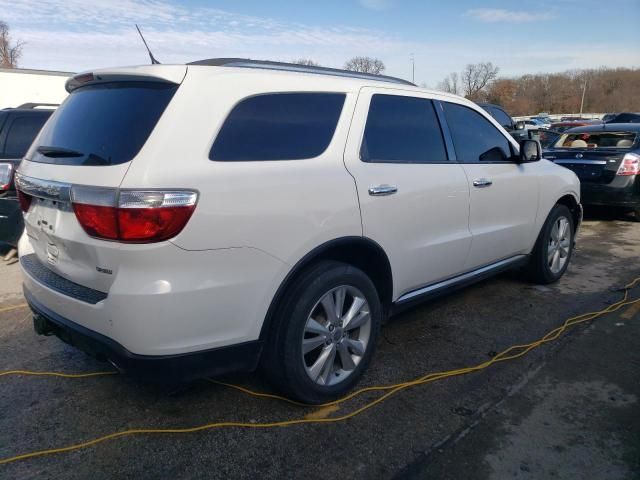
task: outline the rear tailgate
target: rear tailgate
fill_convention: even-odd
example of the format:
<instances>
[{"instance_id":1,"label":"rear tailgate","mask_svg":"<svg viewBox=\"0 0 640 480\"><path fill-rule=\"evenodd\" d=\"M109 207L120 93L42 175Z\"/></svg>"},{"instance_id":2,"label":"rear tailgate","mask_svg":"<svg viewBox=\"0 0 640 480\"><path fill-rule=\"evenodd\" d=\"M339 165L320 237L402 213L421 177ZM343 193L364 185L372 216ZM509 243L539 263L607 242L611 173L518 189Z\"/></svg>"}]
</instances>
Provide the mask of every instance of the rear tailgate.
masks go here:
<instances>
[{"instance_id":1,"label":"rear tailgate","mask_svg":"<svg viewBox=\"0 0 640 480\"><path fill-rule=\"evenodd\" d=\"M543 157L572 170L577 175L581 182L607 184L613 180L624 156L625 152L603 149L594 150L573 148L575 149L557 149L549 150Z\"/></svg>"},{"instance_id":2,"label":"rear tailgate","mask_svg":"<svg viewBox=\"0 0 640 480\"><path fill-rule=\"evenodd\" d=\"M95 72L75 76L66 83L71 94L46 123L21 164L16 179L18 189L22 192L23 210L28 206L25 216L25 228L29 243L41 264L55 273L77 284L103 292L108 292L118 266L118 250L122 247L119 243L93 238L88 235L78 221L71 204L71 189L74 185L96 187L95 191L112 192L120 186L131 164L143 149L144 145L184 77L187 66L149 66Z\"/></svg>"}]
</instances>

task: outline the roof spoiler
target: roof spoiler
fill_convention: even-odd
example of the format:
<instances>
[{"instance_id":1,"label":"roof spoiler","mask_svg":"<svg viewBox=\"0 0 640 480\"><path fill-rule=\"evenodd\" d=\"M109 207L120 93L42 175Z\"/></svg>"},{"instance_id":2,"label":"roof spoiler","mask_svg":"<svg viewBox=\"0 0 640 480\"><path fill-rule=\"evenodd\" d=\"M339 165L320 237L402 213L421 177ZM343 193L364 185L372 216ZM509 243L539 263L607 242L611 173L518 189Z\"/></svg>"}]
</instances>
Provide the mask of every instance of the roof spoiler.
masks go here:
<instances>
[{"instance_id":1,"label":"roof spoiler","mask_svg":"<svg viewBox=\"0 0 640 480\"><path fill-rule=\"evenodd\" d=\"M83 72L75 75L67 80L65 86L66 90L70 93L76 89L83 86L108 82L119 82L128 81L168 83L178 85L182 82L186 74L187 68L185 65L143 65L145 66L123 67L119 67L111 69L103 69L87 72Z\"/></svg>"}]
</instances>

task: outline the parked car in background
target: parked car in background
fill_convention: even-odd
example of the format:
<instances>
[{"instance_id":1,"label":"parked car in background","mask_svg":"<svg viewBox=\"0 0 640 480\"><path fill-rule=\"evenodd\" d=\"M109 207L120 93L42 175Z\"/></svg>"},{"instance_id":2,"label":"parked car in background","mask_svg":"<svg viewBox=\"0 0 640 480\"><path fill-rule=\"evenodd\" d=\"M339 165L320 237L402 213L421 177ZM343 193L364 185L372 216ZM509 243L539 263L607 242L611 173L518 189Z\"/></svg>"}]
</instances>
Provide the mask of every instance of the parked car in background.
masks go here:
<instances>
[{"instance_id":1,"label":"parked car in background","mask_svg":"<svg viewBox=\"0 0 640 480\"><path fill-rule=\"evenodd\" d=\"M581 126L602 124L602 122L598 120L565 120L563 121L557 122L550 124L549 130L556 132L561 133L569 129Z\"/></svg>"},{"instance_id":2,"label":"parked car in background","mask_svg":"<svg viewBox=\"0 0 640 480\"><path fill-rule=\"evenodd\" d=\"M550 148L545 149L544 157L570 169L577 175L581 182L581 193L582 203L588 205L602 205L626 209L634 212L636 221L640 221L640 124L627 123L617 124L607 124L583 126L564 131Z\"/></svg>"},{"instance_id":3,"label":"parked car in background","mask_svg":"<svg viewBox=\"0 0 640 480\"><path fill-rule=\"evenodd\" d=\"M561 278L569 263L581 214L578 179L572 172L542 159L538 141L516 142L487 112L465 98L419 88L402 79L323 68L236 59L211 59L187 65L157 65L108 69L77 75L66 83L70 95L47 123L21 164L16 179L27 226L19 247L25 297L34 312L34 326L40 334L55 334L126 371L157 379L191 379L234 370L253 370L260 361L271 381L288 396L311 404L341 397L357 382L372 357L381 323L391 313L510 268L524 267L532 281L549 284Z\"/></svg>"},{"instance_id":4,"label":"parked car in background","mask_svg":"<svg viewBox=\"0 0 640 480\"><path fill-rule=\"evenodd\" d=\"M53 112L52 105L29 103L16 108L9 108L0 110L0 241L15 247L24 227L22 213L19 205L14 183L14 173L18 165L41 128Z\"/></svg>"},{"instance_id":5,"label":"parked car in background","mask_svg":"<svg viewBox=\"0 0 640 480\"><path fill-rule=\"evenodd\" d=\"M531 117L531 120L539 122L542 126L541 128L548 128L551 126L552 122L550 118L551 117L545 116L547 117L541 116L533 116L535 117Z\"/></svg>"},{"instance_id":6,"label":"parked car in background","mask_svg":"<svg viewBox=\"0 0 640 480\"><path fill-rule=\"evenodd\" d=\"M525 129L528 130L535 130L546 129L549 127L544 122L534 119L529 119L523 121L525 125Z\"/></svg>"},{"instance_id":7,"label":"parked car in background","mask_svg":"<svg viewBox=\"0 0 640 480\"><path fill-rule=\"evenodd\" d=\"M529 138L525 123L520 121L516 121L499 105L487 103L478 103L478 105L486 111L518 142Z\"/></svg>"},{"instance_id":8,"label":"parked car in background","mask_svg":"<svg viewBox=\"0 0 640 480\"><path fill-rule=\"evenodd\" d=\"M624 112L622 113L614 114L610 114L611 116L605 115L606 119L603 116L603 122L608 123L640 123L640 113Z\"/></svg>"}]
</instances>

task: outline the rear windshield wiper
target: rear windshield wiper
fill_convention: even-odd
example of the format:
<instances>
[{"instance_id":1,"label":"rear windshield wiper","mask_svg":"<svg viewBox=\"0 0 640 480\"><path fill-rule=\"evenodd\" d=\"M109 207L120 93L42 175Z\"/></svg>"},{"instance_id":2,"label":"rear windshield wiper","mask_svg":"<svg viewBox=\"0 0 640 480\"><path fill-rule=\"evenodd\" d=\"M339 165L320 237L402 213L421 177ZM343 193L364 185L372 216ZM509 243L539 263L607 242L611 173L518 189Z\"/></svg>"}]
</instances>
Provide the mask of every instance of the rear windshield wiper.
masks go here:
<instances>
[{"instance_id":1,"label":"rear windshield wiper","mask_svg":"<svg viewBox=\"0 0 640 480\"><path fill-rule=\"evenodd\" d=\"M66 157L80 157L85 156L83 153L73 150L60 147L44 146L40 146L37 148L37 152L45 156L53 158Z\"/></svg>"}]
</instances>

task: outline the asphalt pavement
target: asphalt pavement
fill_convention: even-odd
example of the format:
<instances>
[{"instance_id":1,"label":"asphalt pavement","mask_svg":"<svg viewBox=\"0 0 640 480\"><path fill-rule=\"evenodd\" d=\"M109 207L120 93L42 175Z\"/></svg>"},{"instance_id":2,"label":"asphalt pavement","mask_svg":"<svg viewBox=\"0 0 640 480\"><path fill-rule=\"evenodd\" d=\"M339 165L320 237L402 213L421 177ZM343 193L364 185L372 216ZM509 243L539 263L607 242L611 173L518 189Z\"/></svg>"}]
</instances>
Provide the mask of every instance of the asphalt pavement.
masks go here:
<instances>
[{"instance_id":1,"label":"asphalt pavement","mask_svg":"<svg viewBox=\"0 0 640 480\"><path fill-rule=\"evenodd\" d=\"M640 479L640 309L628 305L616 313L574 329L557 341L534 350L524 357L478 372L408 389L354 418L336 424L304 425L266 429L228 428L187 434L141 435L111 440L82 450L0 465L0 478L255 478L479 478L575 478ZM427 373L477 365L511 345L536 340L574 314L603 309L622 296L617 289L640 274L640 225L627 218L600 214L585 220L568 274L557 284L543 287L529 284L516 272L505 274L402 314L384 327L375 357L360 386L398 383ZM178 391L143 385L121 375L81 379L10 376L0 377L0 459L36 450L66 446L117 431L135 428L189 427L207 423L234 420L255 423L312 417L336 417L355 410L380 394L370 393L332 409L319 410L292 406L276 400L254 398L205 380ZM53 337L36 336L27 309L1 310L22 303L18 265L0 264L0 371L17 369L74 372L96 371L109 369ZM258 374L228 376L224 380L262 391L270 391ZM631 294L640 298L640 287Z\"/></svg>"}]
</instances>

